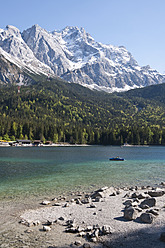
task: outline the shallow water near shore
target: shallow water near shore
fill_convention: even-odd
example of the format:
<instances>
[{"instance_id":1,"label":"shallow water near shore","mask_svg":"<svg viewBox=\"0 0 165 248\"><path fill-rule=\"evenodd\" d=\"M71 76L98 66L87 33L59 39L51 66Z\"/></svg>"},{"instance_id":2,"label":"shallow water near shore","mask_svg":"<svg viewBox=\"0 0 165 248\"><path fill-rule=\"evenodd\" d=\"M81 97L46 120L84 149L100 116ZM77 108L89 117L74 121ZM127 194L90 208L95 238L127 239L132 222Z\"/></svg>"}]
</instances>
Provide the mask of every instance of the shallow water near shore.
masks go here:
<instances>
[{"instance_id":1,"label":"shallow water near shore","mask_svg":"<svg viewBox=\"0 0 165 248\"><path fill-rule=\"evenodd\" d=\"M86 146L82 147L0 147L0 200L34 197L53 195L58 195L65 192L86 191L90 191L102 186L119 186L142 185L155 185L165 180L165 147L129 147L99 146ZM109 161L109 157L119 156L125 158L125 161Z\"/></svg>"}]
</instances>

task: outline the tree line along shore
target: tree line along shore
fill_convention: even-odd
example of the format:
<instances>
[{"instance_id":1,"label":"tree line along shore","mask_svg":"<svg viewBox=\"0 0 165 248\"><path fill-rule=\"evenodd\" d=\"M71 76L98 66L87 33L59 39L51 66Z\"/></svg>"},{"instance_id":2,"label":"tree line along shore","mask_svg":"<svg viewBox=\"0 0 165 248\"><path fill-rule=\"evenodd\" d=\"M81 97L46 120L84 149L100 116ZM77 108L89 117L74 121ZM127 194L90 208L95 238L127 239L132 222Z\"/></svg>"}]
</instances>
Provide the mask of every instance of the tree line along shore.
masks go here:
<instances>
[{"instance_id":1,"label":"tree line along shore","mask_svg":"<svg viewBox=\"0 0 165 248\"><path fill-rule=\"evenodd\" d=\"M64 142L72 144L120 145L127 143L137 145L165 145L165 118L164 111L165 107L164 98L164 85L157 85L157 91L160 92L159 98L154 98L155 88L151 88L148 94L146 89L141 89L123 93L109 94L102 92L92 91L78 85L55 82L47 82L45 83L39 83L35 85L21 87L20 93L17 92L17 87L15 86L0 88L1 99L0 100L0 139L10 141L14 141L18 139L33 140L52 141L53 143Z\"/></svg>"}]
</instances>

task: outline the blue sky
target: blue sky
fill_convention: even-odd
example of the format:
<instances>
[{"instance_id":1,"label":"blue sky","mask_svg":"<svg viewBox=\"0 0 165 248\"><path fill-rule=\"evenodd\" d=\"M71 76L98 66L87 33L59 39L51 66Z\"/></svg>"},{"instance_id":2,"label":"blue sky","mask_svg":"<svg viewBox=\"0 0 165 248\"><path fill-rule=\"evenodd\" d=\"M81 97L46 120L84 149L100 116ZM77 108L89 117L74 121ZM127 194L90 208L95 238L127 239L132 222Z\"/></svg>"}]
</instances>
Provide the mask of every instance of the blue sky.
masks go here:
<instances>
[{"instance_id":1,"label":"blue sky","mask_svg":"<svg viewBox=\"0 0 165 248\"><path fill-rule=\"evenodd\" d=\"M37 24L49 31L61 29L67 26L73 26L84 27L87 32L97 41L104 43L104 44L121 45L125 46L132 54L137 61L141 66L149 64L152 68L156 69L160 72L165 72L165 0L13 0L4 0L6 1L1 1L0 28L5 28L7 24L14 25L22 31L30 27L35 24Z\"/></svg>"}]
</instances>

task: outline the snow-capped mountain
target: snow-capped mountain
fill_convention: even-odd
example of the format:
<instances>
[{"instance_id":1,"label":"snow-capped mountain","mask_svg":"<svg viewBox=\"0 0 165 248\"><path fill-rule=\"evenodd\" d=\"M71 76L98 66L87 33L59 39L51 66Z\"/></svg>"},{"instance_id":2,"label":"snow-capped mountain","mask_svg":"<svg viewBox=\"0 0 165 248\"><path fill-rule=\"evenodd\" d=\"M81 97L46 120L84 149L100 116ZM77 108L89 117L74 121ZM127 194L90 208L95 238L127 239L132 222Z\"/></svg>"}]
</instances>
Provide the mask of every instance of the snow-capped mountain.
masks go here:
<instances>
[{"instance_id":1,"label":"snow-capped mountain","mask_svg":"<svg viewBox=\"0 0 165 248\"><path fill-rule=\"evenodd\" d=\"M165 82L165 76L152 69L148 66L144 67L140 67L137 62L124 46L118 47L110 45L106 45L96 42L83 28L73 27L67 27L60 31L49 32L36 25L35 25L21 33L18 29L12 26L7 26L6 30L0 30L0 54L4 50L9 58L19 66L23 66L34 72L51 76L55 75L60 77L67 81L81 84L87 87L110 92L126 90L134 88L147 86L153 84L157 84Z\"/></svg>"},{"instance_id":2,"label":"snow-capped mountain","mask_svg":"<svg viewBox=\"0 0 165 248\"><path fill-rule=\"evenodd\" d=\"M50 67L40 61L35 57L33 52L28 46L22 38L21 32L15 27L10 25L8 25L5 30L1 29L0 30L0 46L1 50L0 53L2 54L8 59L14 63L19 67L26 67L29 71L34 72L40 74L45 74L52 73L53 75L53 72L50 68Z\"/></svg>"}]
</instances>

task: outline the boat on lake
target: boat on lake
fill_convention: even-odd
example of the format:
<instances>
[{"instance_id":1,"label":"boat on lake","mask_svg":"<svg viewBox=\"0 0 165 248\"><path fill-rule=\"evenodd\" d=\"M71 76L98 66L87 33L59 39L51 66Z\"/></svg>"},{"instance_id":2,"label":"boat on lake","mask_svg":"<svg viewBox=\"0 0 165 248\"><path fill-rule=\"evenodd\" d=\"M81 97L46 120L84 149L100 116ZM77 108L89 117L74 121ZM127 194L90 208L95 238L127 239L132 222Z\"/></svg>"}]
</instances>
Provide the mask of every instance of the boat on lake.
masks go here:
<instances>
[{"instance_id":1,"label":"boat on lake","mask_svg":"<svg viewBox=\"0 0 165 248\"><path fill-rule=\"evenodd\" d=\"M118 156L116 157L109 158L110 161L124 161L125 159Z\"/></svg>"}]
</instances>

